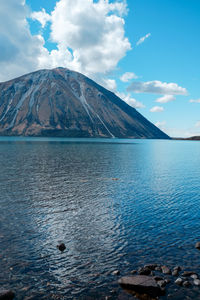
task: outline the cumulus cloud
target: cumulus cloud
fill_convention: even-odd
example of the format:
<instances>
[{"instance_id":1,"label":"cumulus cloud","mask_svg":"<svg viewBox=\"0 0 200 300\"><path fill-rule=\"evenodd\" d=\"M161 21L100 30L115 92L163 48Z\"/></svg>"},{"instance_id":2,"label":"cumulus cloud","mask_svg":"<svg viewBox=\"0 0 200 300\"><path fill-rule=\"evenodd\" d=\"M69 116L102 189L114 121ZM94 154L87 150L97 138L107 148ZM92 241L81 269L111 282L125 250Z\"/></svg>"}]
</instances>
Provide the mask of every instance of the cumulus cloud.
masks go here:
<instances>
[{"instance_id":1,"label":"cumulus cloud","mask_svg":"<svg viewBox=\"0 0 200 300\"><path fill-rule=\"evenodd\" d=\"M42 68L66 67L80 72L94 79L95 80L108 74L116 68L119 61L125 56L127 51L131 49L131 45L129 41L125 36L125 32L124 28L125 22L123 17L127 11L126 0L116 0L111 3L107 0L100 0L96 1L90 0L59 0L51 13L48 15L44 9L38 12L29 13L25 1L19 0L13 0L11 1L2 1L0 8L0 51L1 55L0 64L0 81L7 80L20 75ZM45 41L42 35L31 35L27 19L29 17L40 22L42 28L44 28L47 22L50 22L50 40L56 44L56 49L49 51L45 47Z\"/></svg>"},{"instance_id":2,"label":"cumulus cloud","mask_svg":"<svg viewBox=\"0 0 200 300\"><path fill-rule=\"evenodd\" d=\"M0 81L4 81L16 77L25 73L33 71L37 69L39 65L39 61L40 57L44 55L46 51L44 47L44 40L42 36L38 35L32 36L30 32L28 24L26 19L29 13L24 1L14 0L10 1L1 1L0 8Z\"/></svg>"},{"instance_id":3,"label":"cumulus cloud","mask_svg":"<svg viewBox=\"0 0 200 300\"><path fill-rule=\"evenodd\" d=\"M151 112L163 112L164 110L164 108L160 106L155 106L151 108L150 111Z\"/></svg>"},{"instance_id":4,"label":"cumulus cloud","mask_svg":"<svg viewBox=\"0 0 200 300\"><path fill-rule=\"evenodd\" d=\"M156 126L162 130L164 130L165 129L166 121L158 121L155 123L155 127Z\"/></svg>"},{"instance_id":5,"label":"cumulus cloud","mask_svg":"<svg viewBox=\"0 0 200 300\"><path fill-rule=\"evenodd\" d=\"M149 33L139 39L136 44L136 46L140 45L141 44L148 38L151 36L151 33Z\"/></svg>"},{"instance_id":6,"label":"cumulus cloud","mask_svg":"<svg viewBox=\"0 0 200 300\"><path fill-rule=\"evenodd\" d=\"M161 103L167 103L175 100L176 98L172 95L165 95L161 97L156 99L156 102Z\"/></svg>"},{"instance_id":7,"label":"cumulus cloud","mask_svg":"<svg viewBox=\"0 0 200 300\"><path fill-rule=\"evenodd\" d=\"M191 103L200 103L200 99L192 99L188 101Z\"/></svg>"},{"instance_id":8,"label":"cumulus cloud","mask_svg":"<svg viewBox=\"0 0 200 300\"><path fill-rule=\"evenodd\" d=\"M134 98L132 98L130 94L128 94L117 92L119 93L116 93L118 97L125 101L127 104L134 108L143 108L145 107L144 104L138 101Z\"/></svg>"},{"instance_id":9,"label":"cumulus cloud","mask_svg":"<svg viewBox=\"0 0 200 300\"><path fill-rule=\"evenodd\" d=\"M51 40L58 45L58 49L54 50L49 53L48 62L49 66L54 67L60 66L60 62L62 59L62 66L70 68L92 77L96 74L106 74L115 69L121 58L125 56L127 51L131 49L130 41L125 37L123 13L126 13L126 1L118 1L111 3L106 0L100 0L95 2L90 0L73 0L61 0L57 2L55 9L51 12ZM47 64L46 58L41 62L42 66Z\"/></svg>"},{"instance_id":10,"label":"cumulus cloud","mask_svg":"<svg viewBox=\"0 0 200 300\"><path fill-rule=\"evenodd\" d=\"M100 80L99 79L99 84L100 84L106 88L107 89L113 92L115 92L117 89L117 85L115 80L113 79L105 78L107 79L103 78Z\"/></svg>"},{"instance_id":11,"label":"cumulus cloud","mask_svg":"<svg viewBox=\"0 0 200 300\"><path fill-rule=\"evenodd\" d=\"M138 77L135 73L131 72L127 72L123 74L120 78L121 81L124 82L128 82L133 79L137 79Z\"/></svg>"},{"instance_id":12,"label":"cumulus cloud","mask_svg":"<svg viewBox=\"0 0 200 300\"><path fill-rule=\"evenodd\" d=\"M41 9L43 10L38 12L34 12L31 14L31 18L34 20L36 20L41 23L43 29L45 27L46 23L50 21L51 20L51 16L47 13L46 13L45 9Z\"/></svg>"},{"instance_id":13,"label":"cumulus cloud","mask_svg":"<svg viewBox=\"0 0 200 300\"><path fill-rule=\"evenodd\" d=\"M155 94L174 95L187 95L187 90L184 88L175 83L169 83L158 81L150 81L146 82L132 82L130 86L126 89L129 91L131 91L137 93L148 93Z\"/></svg>"}]
</instances>

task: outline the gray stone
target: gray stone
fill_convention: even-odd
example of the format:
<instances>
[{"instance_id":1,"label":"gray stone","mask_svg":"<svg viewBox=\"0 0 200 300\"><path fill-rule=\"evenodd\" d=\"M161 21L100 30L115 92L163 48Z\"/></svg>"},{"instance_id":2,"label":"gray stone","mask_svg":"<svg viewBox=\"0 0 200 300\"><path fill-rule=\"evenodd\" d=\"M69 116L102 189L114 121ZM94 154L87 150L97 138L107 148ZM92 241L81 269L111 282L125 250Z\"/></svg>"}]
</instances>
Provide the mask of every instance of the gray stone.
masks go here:
<instances>
[{"instance_id":1,"label":"gray stone","mask_svg":"<svg viewBox=\"0 0 200 300\"><path fill-rule=\"evenodd\" d=\"M175 266L173 270L176 271L181 271L182 270L180 266L176 266L176 268Z\"/></svg>"},{"instance_id":2,"label":"gray stone","mask_svg":"<svg viewBox=\"0 0 200 300\"><path fill-rule=\"evenodd\" d=\"M112 276L113 275L115 276L120 275L120 271L118 270L116 270L112 272Z\"/></svg>"},{"instance_id":3,"label":"gray stone","mask_svg":"<svg viewBox=\"0 0 200 300\"><path fill-rule=\"evenodd\" d=\"M190 277L193 279L198 279L198 275L196 274L192 274Z\"/></svg>"},{"instance_id":4,"label":"gray stone","mask_svg":"<svg viewBox=\"0 0 200 300\"><path fill-rule=\"evenodd\" d=\"M154 279L155 278L143 275L134 275L136 276L131 276L123 277L118 281L121 286L126 289L132 290L140 294L146 294L150 296L155 297L160 296L164 294L164 292Z\"/></svg>"},{"instance_id":5,"label":"gray stone","mask_svg":"<svg viewBox=\"0 0 200 300\"><path fill-rule=\"evenodd\" d=\"M14 299L15 295L13 291L9 290L0 290L0 300L10 300Z\"/></svg>"},{"instance_id":6,"label":"gray stone","mask_svg":"<svg viewBox=\"0 0 200 300\"><path fill-rule=\"evenodd\" d=\"M198 242L195 244L195 248L199 250L200 250L200 242Z\"/></svg>"},{"instance_id":7,"label":"gray stone","mask_svg":"<svg viewBox=\"0 0 200 300\"><path fill-rule=\"evenodd\" d=\"M166 284L168 284L172 281L170 279L165 279Z\"/></svg>"},{"instance_id":8,"label":"gray stone","mask_svg":"<svg viewBox=\"0 0 200 300\"><path fill-rule=\"evenodd\" d=\"M185 281L181 284L185 287L186 287L190 286L190 282L189 281Z\"/></svg>"},{"instance_id":9,"label":"gray stone","mask_svg":"<svg viewBox=\"0 0 200 300\"><path fill-rule=\"evenodd\" d=\"M161 269L163 274L169 274L167 275L171 274L171 270L166 266L162 266Z\"/></svg>"},{"instance_id":10,"label":"gray stone","mask_svg":"<svg viewBox=\"0 0 200 300\"><path fill-rule=\"evenodd\" d=\"M178 276L179 275L179 271L177 270L175 270L172 272L172 276Z\"/></svg>"},{"instance_id":11,"label":"gray stone","mask_svg":"<svg viewBox=\"0 0 200 300\"><path fill-rule=\"evenodd\" d=\"M195 274L197 273L193 271L184 271L182 275L184 277L188 277Z\"/></svg>"},{"instance_id":12,"label":"gray stone","mask_svg":"<svg viewBox=\"0 0 200 300\"><path fill-rule=\"evenodd\" d=\"M160 280L158 281L157 282L157 283L161 288L166 286L166 281L164 280Z\"/></svg>"},{"instance_id":13,"label":"gray stone","mask_svg":"<svg viewBox=\"0 0 200 300\"><path fill-rule=\"evenodd\" d=\"M159 266L155 268L155 271L157 271L161 272L162 271L160 266Z\"/></svg>"},{"instance_id":14,"label":"gray stone","mask_svg":"<svg viewBox=\"0 0 200 300\"><path fill-rule=\"evenodd\" d=\"M194 283L194 285L200 286L200 280L199 279L195 279L193 283Z\"/></svg>"},{"instance_id":15,"label":"gray stone","mask_svg":"<svg viewBox=\"0 0 200 300\"><path fill-rule=\"evenodd\" d=\"M137 273L137 270L132 270L130 273L133 275Z\"/></svg>"},{"instance_id":16,"label":"gray stone","mask_svg":"<svg viewBox=\"0 0 200 300\"><path fill-rule=\"evenodd\" d=\"M180 285L180 287L183 283L183 279L179 277L179 278L176 279L175 284Z\"/></svg>"}]
</instances>

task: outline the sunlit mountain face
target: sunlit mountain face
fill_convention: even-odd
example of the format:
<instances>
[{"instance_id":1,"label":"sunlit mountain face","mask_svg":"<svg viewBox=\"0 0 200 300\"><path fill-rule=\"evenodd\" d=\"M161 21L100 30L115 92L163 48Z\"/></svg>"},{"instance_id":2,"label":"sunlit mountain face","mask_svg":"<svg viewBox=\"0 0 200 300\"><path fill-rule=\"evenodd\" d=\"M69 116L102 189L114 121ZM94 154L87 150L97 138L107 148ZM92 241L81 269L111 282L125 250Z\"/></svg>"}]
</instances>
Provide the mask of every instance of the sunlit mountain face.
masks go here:
<instances>
[{"instance_id":1,"label":"sunlit mountain face","mask_svg":"<svg viewBox=\"0 0 200 300\"><path fill-rule=\"evenodd\" d=\"M82 74L63 68L58 68L51 70L42 70L32 73L23 76L4 83L0 83L0 135L46 136L81 137L134 138L150 138L167 139L169 137L146 119L133 108L128 105L113 93L107 90Z\"/></svg>"}]
</instances>

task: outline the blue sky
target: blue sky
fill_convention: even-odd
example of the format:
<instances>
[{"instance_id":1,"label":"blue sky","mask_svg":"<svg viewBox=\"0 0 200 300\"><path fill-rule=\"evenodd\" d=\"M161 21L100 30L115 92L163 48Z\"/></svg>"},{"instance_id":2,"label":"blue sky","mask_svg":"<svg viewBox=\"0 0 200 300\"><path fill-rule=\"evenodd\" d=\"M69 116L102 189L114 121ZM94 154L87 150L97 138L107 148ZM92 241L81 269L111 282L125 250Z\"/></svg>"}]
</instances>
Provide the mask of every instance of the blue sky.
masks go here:
<instances>
[{"instance_id":1,"label":"blue sky","mask_svg":"<svg viewBox=\"0 0 200 300\"><path fill-rule=\"evenodd\" d=\"M116 93L151 121L172 136L183 136L200 135L200 91L199 87L200 77L200 58L199 54L200 44L200 0L129 0L125 1L87 0L56 0L13 0L0 5L0 47L0 81L4 81L41 68L50 68L61 66L80 71ZM10 11L15 11L9 16L5 17ZM8 53L13 53L12 58Z\"/></svg>"}]
</instances>

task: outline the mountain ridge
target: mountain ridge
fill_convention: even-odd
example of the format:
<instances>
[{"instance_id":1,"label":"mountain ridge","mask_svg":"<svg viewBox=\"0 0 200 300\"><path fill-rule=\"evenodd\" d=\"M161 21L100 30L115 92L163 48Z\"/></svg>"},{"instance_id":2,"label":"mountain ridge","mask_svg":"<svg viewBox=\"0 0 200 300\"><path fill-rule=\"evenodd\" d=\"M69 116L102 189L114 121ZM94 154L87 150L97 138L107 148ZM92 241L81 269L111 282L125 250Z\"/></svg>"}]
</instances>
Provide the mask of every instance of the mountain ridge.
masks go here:
<instances>
[{"instance_id":1,"label":"mountain ridge","mask_svg":"<svg viewBox=\"0 0 200 300\"><path fill-rule=\"evenodd\" d=\"M0 82L0 135L45 136L76 137L86 137L151 138L168 139L169 137L135 110L113 93L101 86L91 79L80 73L63 68L56 68L51 70L45 69L33 72L5 82Z\"/></svg>"}]
</instances>

